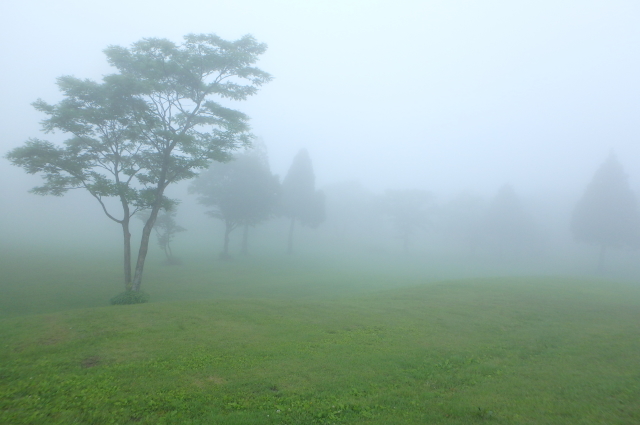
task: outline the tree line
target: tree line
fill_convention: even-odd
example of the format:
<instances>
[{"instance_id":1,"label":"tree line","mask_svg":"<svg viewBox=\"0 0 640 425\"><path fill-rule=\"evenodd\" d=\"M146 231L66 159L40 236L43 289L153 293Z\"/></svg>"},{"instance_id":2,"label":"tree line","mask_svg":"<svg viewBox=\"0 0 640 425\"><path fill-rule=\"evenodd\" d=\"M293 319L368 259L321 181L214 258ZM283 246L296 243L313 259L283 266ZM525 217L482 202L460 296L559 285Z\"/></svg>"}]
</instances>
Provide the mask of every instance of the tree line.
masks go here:
<instances>
[{"instance_id":1,"label":"tree line","mask_svg":"<svg viewBox=\"0 0 640 425\"><path fill-rule=\"evenodd\" d=\"M242 253L247 253L249 229L273 216L286 217L289 221L288 252L292 253L295 225L315 227L325 220L325 194L316 189L311 160L306 149L299 152L281 183L270 171L265 147L256 143L253 148L248 115L226 106L256 94L273 77L254 65L267 48L248 34L235 41L227 41L213 34L188 34L180 45L165 39L145 38L127 47L109 46L104 52L115 73L104 76L100 82L68 76L58 77L57 84L64 98L55 105L40 99L33 103L35 109L47 115L41 126L45 133L60 132L70 137L60 146L46 140L34 138L5 155L8 160L28 173L41 175L45 183L32 189L34 194L61 196L73 189L84 189L93 197L107 217L120 226L123 236L124 291L133 301L140 289L151 234L154 228L168 261L175 260L170 244L176 233L185 230L175 222L176 200L165 196L167 186L197 177L189 189L209 209L208 214L223 221L225 228L222 257L227 259L230 234L239 227L243 233ZM509 185L503 187L489 205L482 219L476 213L480 203L472 196L463 196L444 208L437 208L432 194L422 190L390 190L375 199L375 208L391 220L405 253L409 251L413 235L421 229L429 229L439 211L442 225L450 224L472 251L482 242L510 252L520 247L535 234L535 226ZM595 175L573 211L571 230L577 241L597 245L600 249L599 268L603 267L605 254L610 248L640 247L640 216L635 196L615 155L611 154ZM144 222L135 268L132 262L130 225L135 214Z\"/></svg>"},{"instance_id":2,"label":"tree line","mask_svg":"<svg viewBox=\"0 0 640 425\"><path fill-rule=\"evenodd\" d=\"M286 217L290 222L287 250L288 254L293 254L293 240L295 224L311 227L316 227L323 222L325 217L324 194L315 188L315 176L311 160L306 149L302 149L295 157L289 170L281 184L278 177L271 173L265 145L258 143L251 149L236 155L226 163L215 162L190 185L189 192L199 195L197 199L200 204L212 208L207 214L222 221L225 227L223 248L220 258L229 259L229 241L232 230L239 228L243 230L241 254L248 255L248 234L250 228L273 217Z\"/></svg>"},{"instance_id":3,"label":"tree line","mask_svg":"<svg viewBox=\"0 0 640 425\"><path fill-rule=\"evenodd\" d=\"M70 136L61 147L49 141L34 138L5 155L12 164L21 167L28 173L42 175L44 184L30 190L34 194L61 196L73 189L84 189L97 201L106 216L121 227L123 237L124 295L117 298L126 302L137 302L145 298L139 294L151 233L154 228L168 264L179 263L170 247L175 234L186 230L175 221L177 200L168 198L164 193L169 185L199 176L190 188L201 204L211 207L209 214L225 222L225 239L222 257L227 259L229 236L234 229L243 227L243 253L247 251L248 229L274 215L287 217L290 221L288 252L292 252L294 225L316 226L324 220L324 199L321 191L315 190L315 178L308 153L304 149L296 156L289 172L282 183L270 172L266 152L259 144L251 148L253 139L246 115L224 105L231 102L245 100L273 77L253 65L267 48L249 35L234 41L227 41L213 34L188 34L180 45L165 39L145 38L129 47L109 46L104 52L110 65L118 71L106 76L99 82L64 75L56 80L64 99L55 105L40 99L33 103L35 109L47 115L41 126L45 133L61 132ZM132 264L130 221L136 215L144 223L136 264ZM109 199L118 200L116 208Z\"/></svg>"},{"instance_id":4,"label":"tree line","mask_svg":"<svg viewBox=\"0 0 640 425\"><path fill-rule=\"evenodd\" d=\"M359 237L373 241L371 236L381 227L386 217L398 241L398 248L407 254L415 242L429 236L439 244L441 252L449 248L461 253L467 258L488 257L505 260L534 256L544 249L547 230L537 223L528 206L523 203L512 185L503 185L489 201L469 192L464 192L446 202L439 204L432 193L420 189L388 190L380 195L373 195L357 183L335 184L326 188L328 224L339 238L345 239L350 233L357 233ZM629 185L628 178L615 154L611 153L594 174L592 180L567 214L569 225L566 229L574 241L597 247L599 254L595 257L593 270L601 272L606 269L606 252L617 249L640 249L640 213L636 194Z\"/></svg>"}]
</instances>

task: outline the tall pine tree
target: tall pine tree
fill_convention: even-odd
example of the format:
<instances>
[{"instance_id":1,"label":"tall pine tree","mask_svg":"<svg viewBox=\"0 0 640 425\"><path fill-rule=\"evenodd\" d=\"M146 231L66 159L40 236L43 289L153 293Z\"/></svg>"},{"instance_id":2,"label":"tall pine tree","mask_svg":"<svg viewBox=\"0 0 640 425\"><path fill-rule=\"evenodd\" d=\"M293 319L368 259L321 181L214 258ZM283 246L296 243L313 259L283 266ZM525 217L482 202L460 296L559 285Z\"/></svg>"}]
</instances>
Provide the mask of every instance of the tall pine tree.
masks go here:
<instances>
[{"instance_id":1,"label":"tall pine tree","mask_svg":"<svg viewBox=\"0 0 640 425\"><path fill-rule=\"evenodd\" d=\"M287 253L293 254L293 234L296 220L305 226L312 227L316 227L323 222L325 218L324 195L322 191L316 191L315 186L315 177L311 160L306 149L302 149L295 157L289 170L282 183L280 202L280 214L291 219L290 224Z\"/></svg>"},{"instance_id":2,"label":"tall pine tree","mask_svg":"<svg viewBox=\"0 0 640 425\"><path fill-rule=\"evenodd\" d=\"M600 255L598 265L598 270L603 271L605 254L608 248L638 247L640 243L640 215L635 194L630 188L627 178L622 166L612 152L607 159L596 172L582 197L577 203L573 213L571 224L571 230L575 240L581 242L600 246Z\"/></svg>"}]
</instances>

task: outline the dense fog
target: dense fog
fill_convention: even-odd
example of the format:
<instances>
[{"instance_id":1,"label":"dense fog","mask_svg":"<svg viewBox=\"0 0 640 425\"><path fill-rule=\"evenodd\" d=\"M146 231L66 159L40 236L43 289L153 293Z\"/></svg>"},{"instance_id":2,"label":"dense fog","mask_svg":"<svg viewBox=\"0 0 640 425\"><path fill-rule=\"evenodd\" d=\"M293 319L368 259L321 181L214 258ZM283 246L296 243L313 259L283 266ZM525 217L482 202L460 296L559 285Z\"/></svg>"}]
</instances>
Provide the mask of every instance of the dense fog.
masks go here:
<instances>
[{"instance_id":1,"label":"dense fog","mask_svg":"<svg viewBox=\"0 0 640 425\"><path fill-rule=\"evenodd\" d=\"M571 227L575 210L604 163L615 160L624 176L613 183L629 200L629 226L611 232L635 233L635 201L640 185L640 4L634 1L486 1L365 1L317 2L277 1L89 2L65 1L6 2L1 5L3 50L0 152L4 155L33 137L61 143L68 135L42 133L39 122L45 118L30 105L39 98L52 103L62 100L55 78L66 75L97 80L112 71L101 52L109 45L128 46L145 37L167 38L177 42L187 33L215 33L230 41L249 33L269 47L256 65L275 77L247 101L227 103L250 116L252 131L263 144L270 170L282 183L300 150L306 150L313 168L315 189L322 198L324 214L295 229L293 255L357 262L365 267L414 264L438 277L486 274L604 274L620 278L638 277L640 241L617 239L607 245L605 264L600 264L601 244ZM77 189L60 198L27 193L42 180L13 166L3 157L0 163L0 250L23 250L40 256L51 250L72 256L82 251L119 252L121 232L87 193ZM168 187L167 195L180 201L174 219L186 230L175 234L171 249L187 268L190 261L219 260L225 231L223 221L207 215L188 181ZM290 222L275 210L271 218L249 227L249 256L258 257L286 256ZM229 256L239 257L244 233L239 227L230 233ZM164 257L153 235L151 267L159 267ZM137 243L142 222L134 219L133 240ZM594 205L619 199L594 196Z\"/></svg>"}]
</instances>

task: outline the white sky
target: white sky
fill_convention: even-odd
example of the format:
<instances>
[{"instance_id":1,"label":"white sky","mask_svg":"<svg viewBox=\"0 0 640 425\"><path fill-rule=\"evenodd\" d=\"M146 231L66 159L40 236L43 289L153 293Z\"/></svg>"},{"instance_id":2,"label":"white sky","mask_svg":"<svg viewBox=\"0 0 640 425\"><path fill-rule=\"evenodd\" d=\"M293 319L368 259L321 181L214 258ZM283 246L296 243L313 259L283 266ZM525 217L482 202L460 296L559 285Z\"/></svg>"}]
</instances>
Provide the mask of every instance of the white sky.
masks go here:
<instances>
[{"instance_id":1,"label":"white sky","mask_svg":"<svg viewBox=\"0 0 640 425\"><path fill-rule=\"evenodd\" d=\"M150 1L25 0L0 2L2 57L0 97L1 154L33 137L63 140L63 136L43 136L39 131L41 116L29 104L38 98L54 103L60 99L54 80L64 74L96 79L111 72L101 51L110 44L128 45L144 37L164 37L178 42L187 33L213 32L230 40L249 33L270 46L258 66L276 77L251 100L238 103L236 108L251 115L254 133L264 139L270 151L273 171L283 176L298 149L308 147L320 185L345 180L359 180L374 191L419 187L442 193L468 189L489 195L508 182L519 192L558 190L581 191L610 150L614 148L636 188L640 182L640 1L485 0L395 1L210 0ZM0 159L0 177L17 183L0 191L4 204L39 181Z\"/></svg>"}]
</instances>

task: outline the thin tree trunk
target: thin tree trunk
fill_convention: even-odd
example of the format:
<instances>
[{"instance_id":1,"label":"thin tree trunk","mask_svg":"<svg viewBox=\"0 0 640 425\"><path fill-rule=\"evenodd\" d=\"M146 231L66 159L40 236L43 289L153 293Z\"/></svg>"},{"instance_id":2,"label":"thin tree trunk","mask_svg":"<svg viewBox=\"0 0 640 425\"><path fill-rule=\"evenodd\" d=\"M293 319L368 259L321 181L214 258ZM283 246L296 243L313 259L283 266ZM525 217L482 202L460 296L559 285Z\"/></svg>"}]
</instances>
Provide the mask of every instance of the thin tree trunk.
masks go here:
<instances>
[{"instance_id":1,"label":"thin tree trunk","mask_svg":"<svg viewBox=\"0 0 640 425\"><path fill-rule=\"evenodd\" d=\"M249 224L244 224L241 252L242 255L247 256L248 254L248 237Z\"/></svg>"},{"instance_id":2,"label":"thin tree trunk","mask_svg":"<svg viewBox=\"0 0 640 425\"><path fill-rule=\"evenodd\" d=\"M131 247L130 218L131 218L130 213L129 204L124 192L120 185L118 173L116 176L116 181L119 186L119 196L123 211L123 218L118 222L121 224L123 232L124 256L123 260L124 266L124 276L125 290L128 291L132 289L132 269L131 256L132 258Z\"/></svg>"},{"instance_id":3,"label":"thin tree trunk","mask_svg":"<svg viewBox=\"0 0 640 425\"><path fill-rule=\"evenodd\" d=\"M150 235L152 231L158 215L161 208L164 194L168 182L166 182L167 168L170 158L171 150L169 150L164 152L163 165L155 191L155 198L150 213L149 218L143 228L136 266L135 273L133 280L132 290L136 292L140 290L143 272L149 245Z\"/></svg>"},{"instance_id":4,"label":"thin tree trunk","mask_svg":"<svg viewBox=\"0 0 640 425\"><path fill-rule=\"evenodd\" d=\"M124 276L125 290L130 290L132 285L132 275L131 252L131 234L129 230L129 219L126 215L121 223L123 231L124 247Z\"/></svg>"},{"instance_id":5,"label":"thin tree trunk","mask_svg":"<svg viewBox=\"0 0 640 425\"><path fill-rule=\"evenodd\" d=\"M168 249L167 250L167 246L165 246L164 245L163 250L165 254L166 262L170 262L171 258L171 256Z\"/></svg>"},{"instance_id":6,"label":"thin tree trunk","mask_svg":"<svg viewBox=\"0 0 640 425\"><path fill-rule=\"evenodd\" d=\"M160 205L158 201L152 209L149 217L143 229L139 251L136 265L135 274L133 280L132 291L139 291L140 289L142 279L142 275L146 258L148 251L150 236L158 214L160 209Z\"/></svg>"},{"instance_id":7,"label":"thin tree trunk","mask_svg":"<svg viewBox=\"0 0 640 425\"><path fill-rule=\"evenodd\" d=\"M292 218L291 221L289 233L287 253L289 254L293 254L293 234L294 230L295 218Z\"/></svg>"},{"instance_id":8,"label":"thin tree trunk","mask_svg":"<svg viewBox=\"0 0 640 425\"><path fill-rule=\"evenodd\" d=\"M226 221L225 222L225 232L224 237L223 250L220 256L223 259L229 259L230 257L228 251L229 246L230 234L234 227L230 222Z\"/></svg>"}]
</instances>

